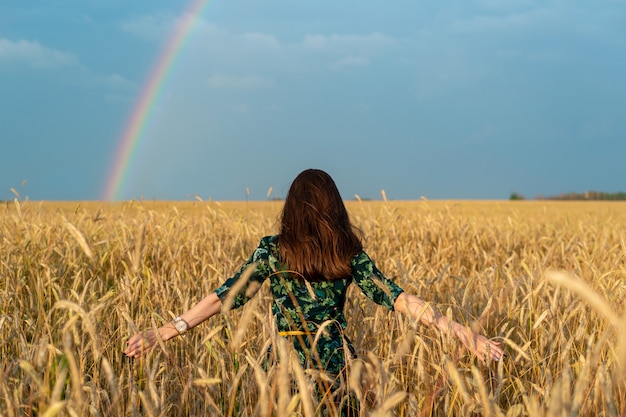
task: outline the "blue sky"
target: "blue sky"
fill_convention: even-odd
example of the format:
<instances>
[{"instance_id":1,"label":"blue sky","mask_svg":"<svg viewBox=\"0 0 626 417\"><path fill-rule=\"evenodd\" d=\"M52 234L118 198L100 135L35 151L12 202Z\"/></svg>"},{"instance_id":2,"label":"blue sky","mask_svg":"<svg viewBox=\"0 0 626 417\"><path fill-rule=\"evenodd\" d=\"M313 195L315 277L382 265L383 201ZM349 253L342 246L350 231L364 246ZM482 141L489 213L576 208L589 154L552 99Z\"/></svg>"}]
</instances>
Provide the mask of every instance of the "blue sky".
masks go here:
<instances>
[{"instance_id":1,"label":"blue sky","mask_svg":"<svg viewBox=\"0 0 626 417\"><path fill-rule=\"evenodd\" d=\"M396 0L392 1L213 0L195 26L171 73L137 150L121 198L126 199L245 199L265 199L270 186L274 196L284 197L292 178L304 168L319 167L333 175L344 197L380 198L382 188L389 199L507 199L513 191L532 197L587 190L626 192L626 1L451 0L447 1ZM0 0L0 200L15 198L11 189L31 200L100 200L124 127L154 63L189 2L170 0Z\"/></svg>"}]
</instances>

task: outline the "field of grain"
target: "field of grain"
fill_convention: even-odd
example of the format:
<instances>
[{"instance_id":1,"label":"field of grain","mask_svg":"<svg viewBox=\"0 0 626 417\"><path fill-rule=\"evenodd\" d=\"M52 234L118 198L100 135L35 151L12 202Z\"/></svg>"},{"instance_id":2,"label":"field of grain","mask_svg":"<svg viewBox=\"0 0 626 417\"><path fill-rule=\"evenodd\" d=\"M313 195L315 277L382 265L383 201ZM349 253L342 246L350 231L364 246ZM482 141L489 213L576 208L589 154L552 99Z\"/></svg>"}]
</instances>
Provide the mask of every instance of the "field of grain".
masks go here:
<instances>
[{"instance_id":1,"label":"field of grain","mask_svg":"<svg viewBox=\"0 0 626 417\"><path fill-rule=\"evenodd\" d=\"M131 361L122 355L126 340L138 329L157 327L191 306L232 274L250 254L262 236L275 233L280 202L220 203L215 202L44 203L15 201L0 206L0 415L7 416L258 416L317 415L317 405L307 393L310 375L291 364L287 350L275 334L269 310L270 296L266 287L244 308L216 316L186 335L157 347L143 359ZM362 402L361 415L438 416L626 416L626 204L594 202L457 202L453 201L385 202L347 202L352 219L364 233L366 250L385 274L406 289L433 303L443 313L502 341L509 356L503 361L484 365L452 339L375 305L353 287L346 308L349 324L347 333L357 348L358 358L349 365L347 385ZM263 366L270 343L282 359L278 365Z\"/></svg>"}]
</instances>

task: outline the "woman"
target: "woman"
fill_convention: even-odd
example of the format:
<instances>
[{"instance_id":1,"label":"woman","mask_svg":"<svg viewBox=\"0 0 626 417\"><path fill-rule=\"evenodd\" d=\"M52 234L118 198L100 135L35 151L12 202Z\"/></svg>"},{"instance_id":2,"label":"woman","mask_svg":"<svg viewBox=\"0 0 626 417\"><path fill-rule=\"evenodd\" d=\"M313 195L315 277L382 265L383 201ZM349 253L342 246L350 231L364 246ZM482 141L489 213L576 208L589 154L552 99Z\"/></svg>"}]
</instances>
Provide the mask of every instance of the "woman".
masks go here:
<instances>
[{"instance_id":1,"label":"woman","mask_svg":"<svg viewBox=\"0 0 626 417\"><path fill-rule=\"evenodd\" d=\"M241 307L269 276L273 300L272 309L279 335L291 340L303 367L322 371L338 377L344 368L347 354L353 353L352 345L343 334L346 324L344 313L347 289L352 282L356 283L363 293L376 303L414 317L426 325L434 325L443 332L452 334L481 359L498 360L504 355L500 345L441 315L416 296L407 293L381 273L363 250L361 242L351 223L340 194L332 178L325 171L310 169L300 173L292 183L283 208L279 235L264 237L250 258L235 275L189 310L159 329L138 333L127 342L128 346L124 353L131 357L138 357L153 347L158 337L166 341L196 326L220 311L224 305L227 309ZM344 352L344 345L352 352ZM338 384L333 384L330 389L336 388Z\"/></svg>"}]
</instances>

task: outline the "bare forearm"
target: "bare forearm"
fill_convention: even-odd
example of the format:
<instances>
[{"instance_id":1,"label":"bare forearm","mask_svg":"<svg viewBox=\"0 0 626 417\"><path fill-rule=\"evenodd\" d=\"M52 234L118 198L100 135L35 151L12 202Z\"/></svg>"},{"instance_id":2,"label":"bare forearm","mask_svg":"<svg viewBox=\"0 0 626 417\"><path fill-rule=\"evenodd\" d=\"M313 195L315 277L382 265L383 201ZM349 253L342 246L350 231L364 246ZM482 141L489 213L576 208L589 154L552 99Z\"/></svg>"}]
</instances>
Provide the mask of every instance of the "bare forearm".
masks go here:
<instances>
[{"instance_id":1,"label":"bare forearm","mask_svg":"<svg viewBox=\"0 0 626 417\"><path fill-rule=\"evenodd\" d=\"M157 343L157 339L160 338L165 341L172 339L179 334L172 321L155 330L151 329L137 333L127 341L127 347L124 352L128 357L138 357L144 354L148 351ZM186 312L179 316L188 324L188 329L192 328L206 320L221 310L221 301L215 293L211 293Z\"/></svg>"},{"instance_id":2,"label":"bare forearm","mask_svg":"<svg viewBox=\"0 0 626 417\"><path fill-rule=\"evenodd\" d=\"M429 326L433 325L442 330L447 330L447 320L427 302L416 296L405 292L402 292L397 298L394 304L394 309L399 312L420 320L424 325Z\"/></svg>"},{"instance_id":3,"label":"bare forearm","mask_svg":"<svg viewBox=\"0 0 626 417\"><path fill-rule=\"evenodd\" d=\"M504 353L499 342L492 341L455 321L443 316L425 301L414 295L402 293L397 298L394 304L394 309L409 316L419 320L424 324L428 326L434 325L446 334L452 335L456 337L482 360L489 358L496 361L503 357Z\"/></svg>"},{"instance_id":4,"label":"bare forearm","mask_svg":"<svg viewBox=\"0 0 626 417\"><path fill-rule=\"evenodd\" d=\"M179 316L188 324L188 328L190 329L198 325L219 312L221 308L221 301L215 293L211 293L200 301L190 309ZM178 333L171 321L160 328L159 329L159 334L163 340L168 340L178 335Z\"/></svg>"}]
</instances>

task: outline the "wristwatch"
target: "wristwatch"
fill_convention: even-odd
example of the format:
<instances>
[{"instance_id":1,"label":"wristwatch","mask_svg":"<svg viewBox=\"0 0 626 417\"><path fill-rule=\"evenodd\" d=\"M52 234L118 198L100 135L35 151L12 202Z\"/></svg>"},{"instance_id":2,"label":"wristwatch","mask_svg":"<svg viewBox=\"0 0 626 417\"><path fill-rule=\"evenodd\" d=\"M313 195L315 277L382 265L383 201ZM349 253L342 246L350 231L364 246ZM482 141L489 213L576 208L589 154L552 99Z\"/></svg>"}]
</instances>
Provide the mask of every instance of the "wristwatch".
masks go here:
<instances>
[{"instance_id":1,"label":"wristwatch","mask_svg":"<svg viewBox=\"0 0 626 417\"><path fill-rule=\"evenodd\" d=\"M177 317L173 319L173 323L175 328L180 335L183 335L188 329L188 323L180 317Z\"/></svg>"}]
</instances>

